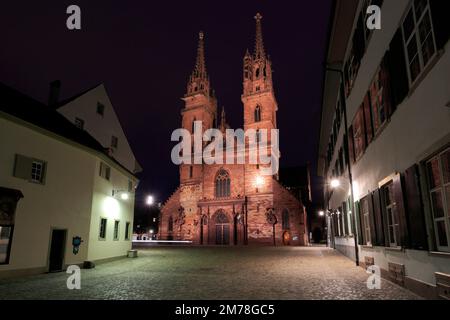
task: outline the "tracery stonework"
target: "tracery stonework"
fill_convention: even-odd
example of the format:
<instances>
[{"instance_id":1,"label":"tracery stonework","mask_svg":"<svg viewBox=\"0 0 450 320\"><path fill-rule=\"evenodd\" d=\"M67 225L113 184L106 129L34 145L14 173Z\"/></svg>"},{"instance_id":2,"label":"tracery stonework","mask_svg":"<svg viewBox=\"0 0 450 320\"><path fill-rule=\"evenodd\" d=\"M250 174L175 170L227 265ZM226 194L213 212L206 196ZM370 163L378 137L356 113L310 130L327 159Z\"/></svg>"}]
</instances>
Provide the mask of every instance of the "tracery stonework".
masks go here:
<instances>
[{"instance_id":1,"label":"tracery stonework","mask_svg":"<svg viewBox=\"0 0 450 320\"><path fill-rule=\"evenodd\" d=\"M162 206L158 239L189 240L195 244L214 245L250 245L254 244L307 245L306 214L303 204L277 181L277 176L262 176L260 172L262 165L248 164L219 165L195 164L181 164L180 169L180 186ZM244 59L243 76L243 93L241 97L244 109L244 129L277 129L276 114L278 108L273 88L271 62L264 50L261 26L262 15L256 14L256 37L254 53L246 52ZM193 133L193 121L203 121L203 131L212 128L218 128L224 132L229 127L226 121L225 112L223 108L218 122L217 101L211 88L205 62L204 41L204 34L200 32L196 63L187 85L187 92L183 98L185 105L182 111L182 127Z\"/></svg>"}]
</instances>

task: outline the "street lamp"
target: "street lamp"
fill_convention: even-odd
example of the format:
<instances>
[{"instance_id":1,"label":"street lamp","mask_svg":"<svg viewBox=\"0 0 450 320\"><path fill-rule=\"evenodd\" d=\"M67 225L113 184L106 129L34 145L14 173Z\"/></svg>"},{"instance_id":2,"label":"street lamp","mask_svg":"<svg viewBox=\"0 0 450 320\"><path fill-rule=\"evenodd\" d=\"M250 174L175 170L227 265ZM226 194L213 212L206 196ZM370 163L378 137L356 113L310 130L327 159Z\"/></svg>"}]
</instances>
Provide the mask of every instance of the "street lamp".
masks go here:
<instances>
[{"instance_id":1,"label":"street lamp","mask_svg":"<svg viewBox=\"0 0 450 320\"><path fill-rule=\"evenodd\" d=\"M335 189L339 187L340 187L341 184L339 180L337 179L332 179L330 183L331 188Z\"/></svg>"},{"instance_id":2,"label":"street lamp","mask_svg":"<svg viewBox=\"0 0 450 320\"><path fill-rule=\"evenodd\" d=\"M150 196L147 196L146 200L146 204L150 206L153 205L154 201L154 200L153 196L149 195Z\"/></svg>"},{"instance_id":3,"label":"street lamp","mask_svg":"<svg viewBox=\"0 0 450 320\"><path fill-rule=\"evenodd\" d=\"M325 214L323 210L320 210L318 213L320 217L323 217Z\"/></svg>"}]
</instances>

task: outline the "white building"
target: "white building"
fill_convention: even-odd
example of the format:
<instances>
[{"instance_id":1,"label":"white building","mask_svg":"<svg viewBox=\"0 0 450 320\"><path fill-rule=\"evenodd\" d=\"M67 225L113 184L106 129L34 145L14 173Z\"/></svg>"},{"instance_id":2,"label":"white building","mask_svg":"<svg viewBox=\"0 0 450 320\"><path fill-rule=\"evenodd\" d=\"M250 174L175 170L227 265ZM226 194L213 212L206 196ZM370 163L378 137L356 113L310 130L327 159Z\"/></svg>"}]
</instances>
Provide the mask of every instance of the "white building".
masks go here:
<instances>
[{"instance_id":1,"label":"white building","mask_svg":"<svg viewBox=\"0 0 450 320\"><path fill-rule=\"evenodd\" d=\"M371 1L341 0L336 2L332 18L327 57L327 69L324 86L319 151L318 172L327 180L325 198L329 212L328 225L330 245L353 259L358 255L360 265L365 266L373 264L380 267L382 275L425 297L450 297L448 288L450 281L450 46L448 42L450 29L445 0L421 0ZM375 4L381 7L381 30L369 30L366 26L368 4ZM352 179L352 189L350 183L350 171Z\"/></svg>"},{"instance_id":2,"label":"white building","mask_svg":"<svg viewBox=\"0 0 450 320\"><path fill-rule=\"evenodd\" d=\"M134 189L138 182L132 171L118 161L110 157L101 144L85 131L78 128L52 108L44 105L4 85L0 84L0 170L0 277L4 277L63 270L67 265L82 264L86 261L98 262L125 256L131 247L131 243L134 208ZM78 250L72 243L82 240Z\"/></svg>"}]
</instances>

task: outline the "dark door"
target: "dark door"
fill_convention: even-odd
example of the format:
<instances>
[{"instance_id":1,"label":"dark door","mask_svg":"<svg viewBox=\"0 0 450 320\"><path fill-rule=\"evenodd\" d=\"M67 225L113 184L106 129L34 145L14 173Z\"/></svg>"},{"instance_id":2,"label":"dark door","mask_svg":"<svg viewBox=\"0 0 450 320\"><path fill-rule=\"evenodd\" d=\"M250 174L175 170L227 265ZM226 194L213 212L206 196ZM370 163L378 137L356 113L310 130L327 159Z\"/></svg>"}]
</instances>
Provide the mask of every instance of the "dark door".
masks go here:
<instances>
[{"instance_id":1,"label":"dark door","mask_svg":"<svg viewBox=\"0 0 450 320\"><path fill-rule=\"evenodd\" d=\"M219 245L229 245L230 237L230 228L229 224L217 224L216 227L216 244Z\"/></svg>"},{"instance_id":2,"label":"dark door","mask_svg":"<svg viewBox=\"0 0 450 320\"><path fill-rule=\"evenodd\" d=\"M49 272L63 271L63 267L64 251L66 239L66 230L53 230L52 235L50 251L49 266Z\"/></svg>"}]
</instances>

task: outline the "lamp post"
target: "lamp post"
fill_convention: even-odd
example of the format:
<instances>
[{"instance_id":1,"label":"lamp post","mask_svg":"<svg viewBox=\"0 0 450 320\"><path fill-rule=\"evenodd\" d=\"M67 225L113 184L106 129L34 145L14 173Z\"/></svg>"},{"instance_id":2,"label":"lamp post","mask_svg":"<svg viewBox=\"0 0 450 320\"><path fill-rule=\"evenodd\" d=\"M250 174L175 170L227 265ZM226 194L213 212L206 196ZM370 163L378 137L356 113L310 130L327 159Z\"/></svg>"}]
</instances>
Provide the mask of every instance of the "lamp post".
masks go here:
<instances>
[{"instance_id":1,"label":"lamp post","mask_svg":"<svg viewBox=\"0 0 450 320\"><path fill-rule=\"evenodd\" d=\"M351 203L351 209L353 217L353 222L352 231L354 238L355 256L355 260L356 266L359 266L359 258L358 243L356 229L356 215L354 202L353 181L351 168L351 164L349 146L348 141L344 143L344 148L346 156L347 162L348 174L349 178ZM339 73L340 77L340 95L342 103L342 107L344 115L344 122L345 136L349 139L348 132L347 107L344 86L345 81L344 80L344 74L341 69L337 69L331 68L327 66L326 71L334 72Z\"/></svg>"}]
</instances>

